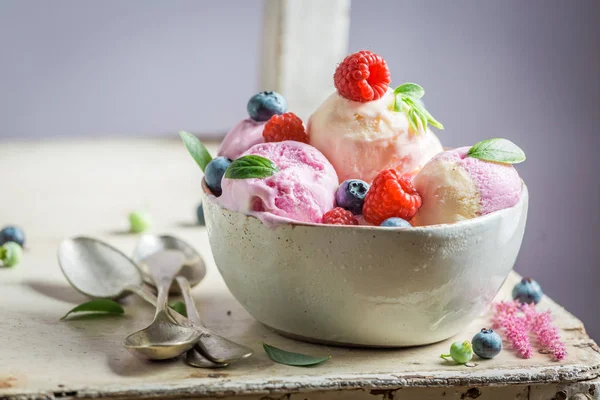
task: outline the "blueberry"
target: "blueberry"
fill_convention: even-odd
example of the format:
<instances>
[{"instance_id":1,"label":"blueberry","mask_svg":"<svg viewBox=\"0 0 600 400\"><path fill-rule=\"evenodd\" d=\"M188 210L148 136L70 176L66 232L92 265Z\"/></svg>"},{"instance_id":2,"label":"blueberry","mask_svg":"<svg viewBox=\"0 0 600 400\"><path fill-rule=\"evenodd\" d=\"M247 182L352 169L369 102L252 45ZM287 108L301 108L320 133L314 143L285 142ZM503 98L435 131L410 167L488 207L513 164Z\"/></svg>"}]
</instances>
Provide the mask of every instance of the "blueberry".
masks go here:
<instances>
[{"instance_id":1,"label":"blueberry","mask_svg":"<svg viewBox=\"0 0 600 400\"><path fill-rule=\"evenodd\" d=\"M488 359L494 358L495 356L499 354L502 349L502 340L500 336L491 329L486 329L484 328L472 338L472 345L474 353L481 358Z\"/></svg>"},{"instance_id":2,"label":"blueberry","mask_svg":"<svg viewBox=\"0 0 600 400\"><path fill-rule=\"evenodd\" d=\"M385 220L380 224L380 226L389 227L394 227L403 228L412 227L412 225L407 221L401 218L396 217L392 217Z\"/></svg>"},{"instance_id":3,"label":"blueberry","mask_svg":"<svg viewBox=\"0 0 600 400\"><path fill-rule=\"evenodd\" d=\"M271 91L263 91L251 97L247 105L247 110L250 118L256 121L268 121L273 115L286 113L288 109L287 101L281 94Z\"/></svg>"},{"instance_id":4,"label":"blueberry","mask_svg":"<svg viewBox=\"0 0 600 400\"><path fill-rule=\"evenodd\" d=\"M534 280L530 278L523 278L522 281L515 285L512 291L512 296L514 300L518 300L520 303L535 304L539 303L543 295L542 289L538 283Z\"/></svg>"},{"instance_id":5,"label":"blueberry","mask_svg":"<svg viewBox=\"0 0 600 400\"><path fill-rule=\"evenodd\" d=\"M353 214L358 215L362 214L362 209L365 197L369 189L369 184L361 180L355 179L343 181L338 188L336 194L336 203L338 207L341 207L352 212Z\"/></svg>"},{"instance_id":6,"label":"blueberry","mask_svg":"<svg viewBox=\"0 0 600 400\"><path fill-rule=\"evenodd\" d=\"M7 242L14 242L18 244L22 247L24 246L25 238L24 232L21 228L14 226L5 226L0 232L0 245L1 245Z\"/></svg>"},{"instance_id":7,"label":"blueberry","mask_svg":"<svg viewBox=\"0 0 600 400\"><path fill-rule=\"evenodd\" d=\"M204 226L205 224L205 219L204 214L203 207L202 203L200 203L196 210L197 212L197 220L199 225Z\"/></svg>"},{"instance_id":8,"label":"blueberry","mask_svg":"<svg viewBox=\"0 0 600 400\"><path fill-rule=\"evenodd\" d=\"M226 170L233 161L225 157L221 156L215 158L208 163L204 171L205 173L205 180L208 187L215 196L220 196L222 192L221 183L224 174Z\"/></svg>"}]
</instances>

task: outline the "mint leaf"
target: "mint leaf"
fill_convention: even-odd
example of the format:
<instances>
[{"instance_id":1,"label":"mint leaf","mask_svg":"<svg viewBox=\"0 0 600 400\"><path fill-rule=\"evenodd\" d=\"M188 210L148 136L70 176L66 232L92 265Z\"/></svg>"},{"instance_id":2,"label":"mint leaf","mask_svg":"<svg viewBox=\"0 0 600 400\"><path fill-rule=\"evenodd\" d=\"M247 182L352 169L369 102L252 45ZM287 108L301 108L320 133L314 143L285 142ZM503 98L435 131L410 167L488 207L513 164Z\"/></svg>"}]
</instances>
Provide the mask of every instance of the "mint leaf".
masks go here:
<instances>
[{"instance_id":1,"label":"mint leaf","mask_svg":"<svg viewBox=\"0 0 600 400\"><path fill-rule=\"evenodd\" d=\"M180 131L179 133L182 140L185 146L192 157L203 171L208 163L213 159L210 154L204 145L193 135L189 133L184 131Z\"/></svg>"},{"instance_id":2,"label":"mint leaf","mask_svg":"<svg viewBox=\"0 0 600 400\"><path fill-rule=\"evenodd\" d=\"M187 317L187 310L185 305L186 304L180 301L178 301L170 304L169 305L172 309L185 317Z\"/></svg>"},{"instance_id":3,"label":"mint leaf","mask_svg":"<svg viewBox=\"0 0 600 400\"><path fill-rule=\"evenodd\" d=\"M422 123L422 128L425 129L428 123L440 129L444 129L443 125L434 118L425 108L421 101L408 97L402 97L401 100L406 106L409 110L409 111L413 110L417 117Z\"/></svg>"},{"instance_id":4,"label":"mint leaf","mask_svg":"<svg viewBox=\"0 0 600 400\"><path fill-rule=\"evenodd\" d=\"M269 345L263 342L263 347L270 359L274 361L285 365L306 367L304 366L311 366L319 364L331 359L331 356L322 357L318 357L285 351Z\"/></svg>"},{"instance_id":5,"label":"mint leaf","mask_svg":"<svg viewBox=\"0 0 600 400\"><path fill-rule=\"evenodd\" d=\"M425 92L423 88L419 85L414 83L404 83L396 88L394 91L395 94L401 94L415 99L419 99L423 96Z\"/></svg>"},{"instance_id":6,"label":"mint leaf","mask_svg":"<svg viewBox=\"0 0 600 400\"><path fill-rule=\"evenodd\" d=\"M405 103L402 102L402 98L401 95L397 94L396 93L394 100L393 107L393 111L398 112L403 112L405 107L404 108Z\"/></svg>"},{"instance_id":7,"label":"mint leaf","mask_svg":"<svg viewBox=\"0 0 600 400\"><path fill-rule=\"evenodd\" d=\"M225 172L225 178L232 179L266 178L275 174L279 169L276 164L267 158L255 155L247 155L234 160L230 165Z\"/></svg>"},{"instance_id":8,"label":"mint leaf","mask_svg":"<svg viewBox=\"0 0 600 400\"><path fill-rule=\"evenodd\" d=\"M75 313L80 313L84 312L89 313L102 313L115 315L124 314L124 310L120 304L112 300L106 299L98 299L83 303L75 307L65 314L60 320L65 320L70 314Z\"/></svg>"},{"instance_id":9,"label":"mint leaf","mask_svg":"<svg viewBox=\"0 0 600 400\"><path fill-rule=\"evenodd\" d=\"M394 91L395 96L394 100L393 109L396 112L405 112L411 128L417 133L427 128L427 123L439 129L444 129L443 125L432 116L425 108L420 99L424 94L424 89L420 86L414 83L404 83L396 88Z\"/></svg>"},{"instance_id":10,"label":"mint leaf","mask_svg":"<svg viewBox=\"0 0 600 400\"><path fill-rule=\"evenodd\" d=\"M491 139L482 141L472 146L467 153L468 156L488 161L513 164L522 162L526 160L526 156L522 149L512 142L506 139L498 138Z\"/></svg>"},{"instance_id":11,"label":"mint leaf","mask_svg":"<svg viewBox=\"0 0 600 400\"><path fill-rule=\"evenodd\" d=\"M423 119L423 120L436 127L439 129L444 129L443 125L440 123L427 111L422 103L418 101L411 101L411 105ZM426 122L423 126L425 128L427 124Z\"/></svg>"},{"instance_id":12,"label":"mint leaf","mask_svg":"<svg viewBox=\"0 0 600 400\"><path fill-rule=\"evenodd\" d=\"M417 119L417 115L415 113L414 109L410 108L407 112L407 118L409 122L410 127L416 132L419 132L419 123Z\"/></svg>"}]
</instances>

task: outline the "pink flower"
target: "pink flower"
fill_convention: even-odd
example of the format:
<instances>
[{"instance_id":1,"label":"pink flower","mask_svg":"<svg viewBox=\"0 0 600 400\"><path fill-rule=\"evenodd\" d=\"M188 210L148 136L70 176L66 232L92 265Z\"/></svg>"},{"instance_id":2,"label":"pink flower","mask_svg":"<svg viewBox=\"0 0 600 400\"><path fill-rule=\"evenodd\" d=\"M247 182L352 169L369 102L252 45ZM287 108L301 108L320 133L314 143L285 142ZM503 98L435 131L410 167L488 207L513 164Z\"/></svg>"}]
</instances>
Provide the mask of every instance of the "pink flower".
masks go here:
<instances>
[{"instance_id":1,"label":"pink flower","mask_svg":"<svg viewBox=\"0 0 600 400\"><path fill-rule=\"evenodd\" d=\"M546 350L553 352L554 356L557 360L563 360L566 356L566 347L564 343L561 339L557 327L552 322L552 318L550 310L541 313L537 311L533 305L527 305L523 307L523 311L528 321L531 330L536 336L537 342Z\"/></svg>"},{"instance_id":2,"label":"pink flower","mask_svg":"<svg viewBox=\"0 0 600 400\"><path fill-rule=\"evenodd\" d=\"M553 352L554 356L557 360L563 360L566 356L566 347L564 343L561 339L557 328L552 322L551 312L549 310L541 313L536 310L534 304L521 304L517 301L503 301L493 304L494 315L492 320L494 327L503 329L505 336L522 357L527 358L531 358L533 351L529 337L529 331L535 334L538 344L546 350Z\"/></svg>"},{"instance_id":3,"label":"pink flower","mask_svg":"<svg viewBox=\"0 0 600 400\"><path fill-rule=\"evenodd\" d=\"M495 314L493 318L493 324L496 329L499 328L503 329L506 338L511 342L513 346L523 358L529 358L532 356L533 350L529 339L527 321L522 315L519 315L518 302L507 302L503 301L494 305Z\"/></svg>"}]
</instances>

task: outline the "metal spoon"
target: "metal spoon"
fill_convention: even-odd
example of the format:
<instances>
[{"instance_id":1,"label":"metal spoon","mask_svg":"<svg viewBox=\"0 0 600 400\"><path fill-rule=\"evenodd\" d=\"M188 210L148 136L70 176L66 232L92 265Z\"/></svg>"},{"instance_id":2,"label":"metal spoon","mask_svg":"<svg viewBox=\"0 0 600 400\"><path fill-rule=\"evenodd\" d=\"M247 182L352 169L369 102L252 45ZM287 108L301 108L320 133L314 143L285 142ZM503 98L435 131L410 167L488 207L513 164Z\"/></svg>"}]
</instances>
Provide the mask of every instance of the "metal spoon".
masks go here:
<instances>
[{"instance_id":1,"label":"metal spoon","mask_svg":"<svg viewBox=\"0 0 600 400\"><path fill-rule=\"evenodd\" d=\"M58 258L61 269L66 278L73 287L84 295L95 298L121 299L133 292L152 305L156 306L156 297L143 282L141 273L136 264L120 251L109 245L96 239L85 237L78 237L64 240L59 247ZM230 358L231 351L227 348L222 348L217 345L222 344L227 346L231 344L246 349L241 359L251 355L251 350L223 338L201 325L194 323L173 310L169 309L169 314L177 324L191 326L203 335L200 339L198 344L202 344L206 341L206 345L201 346L201 351L213 360L222 360L221 363L231 363L236 361L240 358Z\"/></svg>"},{"instance_id":2,"label":"metal spoon","mask_svg":"<svg viewBox=\"0 0 600 400\"><path fill-rule=\"evenodd\" d=\"M142 271L144 280L148 284L153 286L154 284L145 265L140 261L155 253L166 250L179 250L185 255L186 259L180 275L184 276L189 280L192 287L200 283L206 274L206 266L202 257L194 248L184 241L173 236L167 235L163 235L143 234L140 239L134 251L132 258ZM170 294L181 294L179 285L173 285L170 289Z\"/></svg>"},{"instance_id":3,"label":"metal spoon","mask_svg":"<svg viewBox=\"0 0 600 400\"><path fill-rule=\"evenodd\" d=\"M158 360L174 358L191 349L202 335L194 327L177 325L167 312L169 289L175 276L181 268L185 259L184 254L176 250L167 250L162 252L156 253L143 260L153 278L158 291L158 297L155 316L152 322L148 327L127 336L123 343L124 347L134 354L150 360Z\"/></svg>"},{"instance_id":4,"label":"metal spoon","mask_svg":"<svg viewBox=\"0 0 600 400\"><path fill-rule=\"evenodd\" d=\"M176 280L184 299L188 319L194 323L201 325L202 323L201 319L192 297L191 296L191 288L187 279L179 275ZM186 362L190 365L201 368L219 368L228 366L228 363L216 363L211 361L204 356L195 347L186 352Z\"/></svg>"},{"instance_id":5,"label":"metal spoon","mask_svg":"<svg viewBox=\"0 0 600 400\"><path fill-rule=\"evenodd\" d=\"M218 335L213 335L209 337L203 337L203 340L197 343L196 347L188 352L186 356L186 361L190 361L200 364L203 362L198 356L204 356L215 363L220 364L228 364L248 357L252 355L252 350L244 346L238 344ZM191 295L191 289L189 283L186 278L181 276L176 278L181 289L189 316L189 320L193 322L195 326L203 326L202 322Z\"/></svg>"}]
</instances>

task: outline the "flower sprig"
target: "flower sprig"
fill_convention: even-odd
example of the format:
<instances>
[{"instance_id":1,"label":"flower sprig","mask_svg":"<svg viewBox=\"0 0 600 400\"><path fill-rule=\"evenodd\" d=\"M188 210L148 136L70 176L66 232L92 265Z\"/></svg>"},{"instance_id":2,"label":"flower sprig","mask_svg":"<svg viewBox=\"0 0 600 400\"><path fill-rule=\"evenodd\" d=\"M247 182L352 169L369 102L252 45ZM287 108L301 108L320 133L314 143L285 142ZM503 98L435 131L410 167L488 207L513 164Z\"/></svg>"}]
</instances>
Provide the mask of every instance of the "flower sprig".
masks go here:
<instances>
[{"instance_id":1,"label":"flower sprig","mask_svg":"<svg viewBox=\"0 0 600 400\"><path fill-rule=\"evenodd\" d=\"M541 312L536 310L534 304L522 304L516 301L503 301L493 304L494 315L493 320L494 327L503 329L505 336L509 340L520 355L524 358L530 358L533 354L533 348L530 341L529 332L535 334L539 346L553 354L556 360L562 360L567 356L566 347L560 336L558 328L554 325L550 311Z\"/></svg>"},{"instance_id":2,"label":"flower sprig","mask_svg":"<svg viewBox=\"0 0 600 400\"><path fill-rule=\"evenodd\" d=\"M423 88L419 85L414 83L404 83L396 88L394 91L394 99L393 110L397 112L404 112L406 115L410 125L414 132L426 131L427 123L439 129L444 129L443 125L432 116L425 108L421 100L425 92Z\"/></svg>"}]
</instances>

